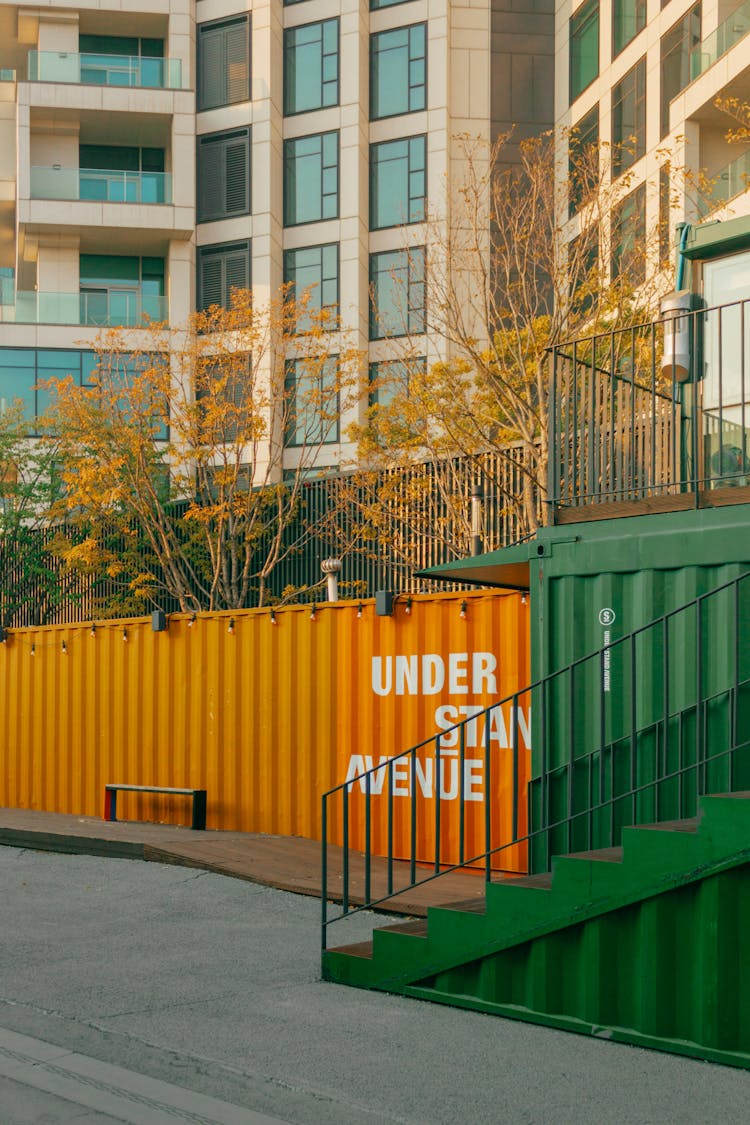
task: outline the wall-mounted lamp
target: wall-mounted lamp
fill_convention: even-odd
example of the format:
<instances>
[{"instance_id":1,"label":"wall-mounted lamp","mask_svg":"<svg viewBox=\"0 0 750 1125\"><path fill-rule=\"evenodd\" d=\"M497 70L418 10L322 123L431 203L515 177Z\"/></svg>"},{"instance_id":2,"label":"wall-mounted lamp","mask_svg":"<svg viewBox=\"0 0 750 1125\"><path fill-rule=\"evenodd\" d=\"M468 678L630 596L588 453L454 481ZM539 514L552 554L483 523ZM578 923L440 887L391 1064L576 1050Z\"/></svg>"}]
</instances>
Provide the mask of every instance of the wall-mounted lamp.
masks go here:
<instances>
[{"instance_id":1,"label":"wall-mounted lamp","mask_svg":"<svg viewBox=\"0 0 750 1125\"><path fill-rule=\"evenodd\" d=\"M376 615L381 616L393 616L393 611L394 595L392 591L387 590L376 591L375 598L375 605Z\"/></svg>"},{"instance_id":2,"label":"wall-mounted lamp","mask_svg":"<svg viewBox=\"0 0 750 1125\"><path fill-rule=\"evenodd\" d=\"M167 619L166 614L162 609L158 609L153 611L151 619L151 627L153 632L159 632L166 631L167 627Z\"/></svg>"}]
</instances>

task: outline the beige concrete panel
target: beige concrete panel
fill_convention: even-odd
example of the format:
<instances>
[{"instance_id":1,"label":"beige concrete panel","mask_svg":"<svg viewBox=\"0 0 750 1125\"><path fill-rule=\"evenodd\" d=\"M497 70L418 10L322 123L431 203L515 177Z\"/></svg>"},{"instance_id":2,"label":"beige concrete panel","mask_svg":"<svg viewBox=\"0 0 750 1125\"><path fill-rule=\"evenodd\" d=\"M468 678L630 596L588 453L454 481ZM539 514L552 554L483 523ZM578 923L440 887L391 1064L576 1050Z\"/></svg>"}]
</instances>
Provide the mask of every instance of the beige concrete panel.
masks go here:
<instances>
[{"instance_id":1,"label":"beige concrete panel","mask_svg":"<svg viewBox=\"0 0 750 1125\"><path fill-rule=\"evenodd\" d=\"M213 222L199 223L195 229L196 244L200 246L208 246L222 243L249 240L258 234L258 228L263 216L251 216L247 215Z\"/></svg>"},{"instance_id":2,"label":"beige concrete panel","mask_svg":"<svg viewBox=\"0 0 750 1125\"><path fill-rule=\"evenodd\" d=\"M39 241L37 265L37 287L40 293L74 293L79 291L79 252L77 240L50 237Z\"/></svg>"},{"instance_id":3,"label":"beige concrete panel","mask_svg":"<svg viewBox=\"0 0 750 1125\"><path fill-rule=\"evenodd\" d=\"M410 114L397 116L378 121L369 122L369 138L371 143L378 143L398 139L402 137L421 134L427 132L430 124L427 111L421 111Z\"/></svg>"},{"instance_id":4,"label":"beige concrete panel","mask_svg":"<svg viewBox=\"0 0 750 1125\"><path fill-rule=\"evenodd\" d=\"M195 19L198 24L226 19L248 12L254 11L257 6L249 2L241 0L197 0L195 7Z\"/></svg>"},{"instance_id":5,"label":"beige concrete panel","mask_svg":"<svg viewBox=\"0 0 750 1125\"><path fill-rule=\"evenodd\" d=\"M202 112L196 115L196 133L200 135L229 130L253 124L261 119L261 113L259 105L249 101Z\"/></svg>"},{"instance_id":6,"label":"beige concrete panel","mask_svg":"<svg viewBox=\"0 0 750 1125\"><path fill-rule=\"evenodd\" d=\"M193 243L182 241L170 241L168 249L166 267L168 282L169 310L170 322L177 327L185 325L191 312L195 307L195 249Z\"/></svg>"},{"instance_id":7,"label":"beige concrete panel","mask_svg":"<svg viewBox=\"0 0 750 1125\"><path fill-rule=\"evenodd\" d=\"M446 0L412 0L412 2L400 4L371 12L370 17L370 28L373 33L392 28L425 21L445 14Z\"/></svg>"},{"instance_id":8,"label":"beige concrete panel","mask_svg":"<svg viewBox=\"0 0 750 1125\"><path fill-rule=\"evenodd\" d=\"M58 166L62 168L74 169L78 168L79 160L79 147L78 130L72 131L68 129L62 133L42 133L32 132L30 138L30 157L31 165L37 167L51 167Z\"/></svg>"}]
</instances>

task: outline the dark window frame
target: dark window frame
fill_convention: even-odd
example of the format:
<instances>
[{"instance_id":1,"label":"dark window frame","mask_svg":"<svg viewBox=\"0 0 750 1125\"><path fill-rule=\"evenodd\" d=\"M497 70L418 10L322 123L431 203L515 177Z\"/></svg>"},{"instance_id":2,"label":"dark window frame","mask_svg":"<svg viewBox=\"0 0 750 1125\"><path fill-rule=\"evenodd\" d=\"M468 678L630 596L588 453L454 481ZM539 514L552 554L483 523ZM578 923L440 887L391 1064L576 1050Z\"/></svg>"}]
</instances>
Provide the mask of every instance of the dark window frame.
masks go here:
<instances>
[{"instance_id":1,"label":"dark window frame","mask_svg":"<svg viewBox=\"0 0 750 1125\"><path fill-rule=\"evenodd\" d=\"M642 181L613 208L610 232L610 272L613 280L620 276L625 268L631 273L634 285L642 284L645 279L646 249L645 244L646 209L646 182ZM632 230L627 230L628 224L632 224ZM629 206L633 208L632 212L628 213Z\"/></svg>"},{"instance_id":2,"label":"dark window frame","mask_svg":"<svg viewBox=\"0 0 750 1125\"><path fill-rule=\"evenodd\" d=\"M338 316L340 305L340 244L336 241L286 249L283 256L283 270L284 284L292 286L290 293L296 300L296 279L291 276L293 269L289 266L293 255L316 250L320 251L320 295L323 296L323 286L334 282L333 278L325 276L325 268L323 250L335 247L335 263L336 267L335 280L336 298L334 303L322 301L314 307L333 310L330 328L335 331L338 327Z\"/></svg>"},{"instance_id":3,"label":"dark window frame","mask_svg":"<svg viewBox=\"0 0 750 1125\"><path fill-rule=\"evenodd\" d=\"M369 82L370 120L386 120L396 117L418 112L425 112L428 108L428 69L429 58L428 25L426 21L416 22L371 33L370 38L369 56L370 78ZM408 65L410 71L413 62L424 61L424 81L420 84L412 84L410 74L407 86L408 92L409 108L386 114L375 113L376 68L375 63L375 43L381 37L399 31L407 31L411 32L421 28L424 35L424 54L420 56L411 56L411 34L409 35L408 56ZM424 104L411 108L412 90L422 89L424 93Z\"/></svg>"},{"instance_id":4,"label":"dark window frame","mask_svg":"<svg viewBox=\"0 0 750 1125\"><path fill-rule=\"evenodd\" d=\"M329 221L338 219L340 211L340 140L339 129L334 129L283 140L283 224L285 228L308 225L312 223ZM321 139L320 158L320 214L318 218L289 219L291 205L289 165L294 157L290 155L293 147L300 142L310 140L317 137ZM336 136L336 166L335 213L330 215L323 215L324 199L333 197L334 193L323 193L325 173L335 166L325 164L323 139L330 136Z\"/></svg>"},{"instance_id":5,"label":"dark window frame","mask_svg":"<svg viewBox=\"0 0 750 1125\"><path fill-rule=\"evenodd\" d=\"M409 225L425 221L426 215L427 193L428 156L427 133L413 135L370 144L369 181L369 222L371 231L387 229L395 227ZM375 210L377 202L375 180L376 152L401 143L407 143L407 154L406 152L408 193L406 201L406 212L408 216L392 222L382 223L375 223ZM422 141L422 166L411 167L412 142ZM412 177L421 173L423 182L421 193L412 195ZM412 218L412 205L419 209L421 200L421 211Z\"/></svg>"},{"instance_id":6,"label":"dark window frame","mask_svg":"<svg viewBox=\"0 0 750 1125\"><path fill-rule=\"evenodd\" d=\"M611 97L611 113L612 173L615 178L626 171L646 154L646 146L647 114L646 110L647 88L647 75L646 58L644 54L622 77L619 82L612 86ZM619 129L615 128L619 113L622 113L622 108L632 96L634 119L632 130L625 133L626 124L621 121ZM632 89L628 89L626 84L632 84Z\"/></svg>"},{"instance_id":7,"label":"dark window frame","mask_svg":"<svg viewBox=\"0 0 750 1125\"><path fill-rule=\"evenodd\" d=\"M213 304L218 304L222 307L228 308L231 295L231 289L238 286L227 287L227 280L225 275L222 280L222 302L204 303L204 288L203 265L205 261L223 259L225 270L227 257L234 252L239 256L240 252L246 254L247 272L247 288L252 285L252 248L250 240L234 240L228 242L212 244L198 247L197 262L196 307L197 311L205 311Z\"/></svg>"},{"instance_id":8,"label":"dark window frame","mask_svg":"<svg viewBox=\"0 0 750 1125\"><path fill-rule=\"evenodd\" d=\"M369 317L369 340L376 340L424 335L426 331L426 245L370 253L369 262L370 302ZM402 266L392 265L381 270L377 268L377 260L394 255L404 255L407 273L406 280L406 323L403 331L389 331L387 326L384 327L377 310L377 292L379 277L384 276L393 277L396 270L404 269ZM413 277L412 269L417 254L421 260L420 273ZM421 302L417 305L412 296L415 291L421 291ZM416 318L416 323L412 325L412 318Z\"/></svg>"},{"instance_id":9,"label":"dark window frame","mask_svg":"<svg viewBox=\"0 0 750 1125\"><path fill-rule=\"evenodd\" d=\"M252 95L252 20L251 13L241 13L237 15L197 24L196 29L196 112L205 112L250 100ZM245 24L245 45L247 65L247 88L245 97L228 101L229 85L229 76L228 69L224 77L226 100L204 105L205 92L202 56L203 50L204 36L224 28Z\"/></svg>"},{"instance_id":10,"label":"dark window frame","mask_svg":"<svg viewBox=\"0 0 750 1125\"><path fill-rule=\"evenodd\" d=\"M296 405L292 407L285 426L284 443L285 448L307 448L339 444L341 436L340 392L336 390L335 395L335 421L326 421L321 418L318 423L321 431L321 436L311 436L306 432L305 441L290 440L290 423L293 427L295 439L297 433L296 416ZM290 357L285 360L285 382L284 391L287 403L291 401L291 395L295 393L300 381L297 371L298 366L305 363L304 357ZM329 363L338 364L339 354L327 356L316 376L321 385ZM328 436L330 429L324 434L324 427L331 427L336 434L332 437Z\"/></svg>"},{"instance_id":11,"label":"dark window frame","mask_svg":"<svg viewBox=\"0 0 750 1125\"><path fill-rule=\"evenodd\" d=\"M601 47L600 40L600 11L599 0L585 0L572 14L569 20L569 41L568 45L569 81L569 104L573 104L577 99L592 83L599 76ZM581 86L574 86L574 73L576 58L580 63L580 57L574 52L574 44L580 44L583 37L583 33L594 20L596 21L596 41L597 45L595 73Z\"/></svg>"},{"instance_id":12,"label":"dark window frame","mask_svg":"<svg viewBox=\"0 0 750 1125\"><path fill-rule=\"evenodd\" d=\"M618 39L618 26L617 15L618 7L624 8L626 0L612 0L612 59L616 58L645 28L647 20L647 0L637 0L631 5L634 12L634 29L628 38Z\"/></svg>"},{"instance_id":13,"label":"dark window frame","mask_svg":"<svg viewBox=\"0 0 750 1125\"><path fill-rule=\"evenodd\" d=\"M336 16L284 29L283 40L283 110L285 118L334 107L340 104L341 55L340 44L341 37L340 28L340 18ZM290 54L295 49L288 42L296 33L317 26L321 28L321 72L320 77L321 97L318 105L303 109L289 109L289 99ZM336 23L336 49L334 57L336 58L336 79L327 81L335 83L335 100L326 104L323 99L323 92L327 83L324 74L325 59L332 56L330 52L327 56L324 49L324 25Z\"/></svg>"},{"instance_id":14,"label":"dark window frame","mask_svg":"<svg viewBox=\"0 0 750 1125\"><path fill-rule=\"evenodd\" d=\"M196 140L196 223L216 221L252 214L252 144L251 127L245 126L238 129L199 135ZM225 206L207 215L203 209L203 189L206 166L202 156L204 148L209 151L215 147L209 162L218 158L216 153L221 152L224 161L228 143L242 138L245 142L246 175L245 186L245 204L239 209L230 211ZM225 203L227 186L225 182Z\"/></svg>"}]
</instances>

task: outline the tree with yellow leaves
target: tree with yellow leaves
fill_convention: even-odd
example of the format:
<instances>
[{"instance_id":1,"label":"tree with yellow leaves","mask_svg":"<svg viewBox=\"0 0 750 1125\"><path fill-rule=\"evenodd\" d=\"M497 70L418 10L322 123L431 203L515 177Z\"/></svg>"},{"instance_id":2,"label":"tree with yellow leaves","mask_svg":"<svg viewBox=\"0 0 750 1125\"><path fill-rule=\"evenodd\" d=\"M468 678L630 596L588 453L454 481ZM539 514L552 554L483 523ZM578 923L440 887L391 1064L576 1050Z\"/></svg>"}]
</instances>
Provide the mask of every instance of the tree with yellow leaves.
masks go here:
<instances>
[{"instance_id":1,"label":"tree with yellow leaves","mask_svg":"<svg viewBox=\"0 0 750 1125\"><path fill-rule=\"evenodd\" d=\"M270 575L290 552L302 550L316 529L299 516L305 479L335 459L341 435L341 419L357 400L359 357L348 345L328 309L316 310L306 294L297 300L287 290L262 307L254 302L251 290L233 290L230 308L215 306L193 315L186 327L177 331L156 323L139 330L111 330L97 344L98 364L90 385L81 387L68 378L52 385L53 403L47 423L55 441L64 491L51 513L81 529L78 545L69 551L70 564L97 565L122 584L131 607L148 599L159 605L166 594L185 612L267 605Z\"/></svg>"},{"instance_id":2,"label":"tree with yellow leaves","mask_svg":"<svg viewBox=\"0 0 750 1125\"><path fill-rule=\"evenodd\" d=\"M476 473L513 519L520 534L530 534L546 517L548 438L549 348L564 341L612 327L627 327L656 314L659 298L673 285L658 256L658 232L645 229L647 209L624 156L575 131L550 132L518 145L519 163L510 164L511 132L491 146L466 138L461 188L450 196L441 216L428 221L425 315L425 332L444 343L444 357L437 362L423 355L424 343L405 332L392 342L393 362L380 364L367 424L358 430L361 456L374 466L392 466L420 460L434 465L433 486L444 490L468 539L468 495L452 496L455 473L440 469L456 456L484 458Z\"/></svg>"}]
</instances>

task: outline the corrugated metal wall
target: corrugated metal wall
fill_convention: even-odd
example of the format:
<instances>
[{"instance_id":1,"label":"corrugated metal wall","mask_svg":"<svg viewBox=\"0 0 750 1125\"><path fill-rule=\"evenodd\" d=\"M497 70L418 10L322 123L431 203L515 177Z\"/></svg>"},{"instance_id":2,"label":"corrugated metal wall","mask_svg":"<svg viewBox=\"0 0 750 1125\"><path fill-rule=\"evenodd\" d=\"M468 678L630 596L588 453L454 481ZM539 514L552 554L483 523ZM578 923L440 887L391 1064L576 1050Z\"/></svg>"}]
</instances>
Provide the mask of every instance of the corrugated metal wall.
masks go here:
<instances>
[{"instance_id":1,"label":"corrugated metal wall","mask_svg":"<svg viewBox=\"0 0 750 1125\"><path fill-rule=\"evenodd\" d=\"M462 718L461 706L485 706L529 682L528 608L517 594L416 595L397 600L393 617L376 617L373 601L319 604L312 620L309 606L269 610L198 616L172 615L167 632L152 633L150 620L138 619L87 626L59 626L11 631L0 649L0 805L101 816L105 782L118 782L207 788L209 828L319 837L321 792L345 780L349 769L373 764L434 734L439 707L443 724ZM120 795L117 814L127 818L189 823L187 801ZM424 654L435 656L429 668L443 667L445 683L438 691L421 682ZM380 659L378 689L373 688L373 657ZM474 654L486 654L475 667L486 674L473 676ZM508 777L497 782L509 801ZM384 694L390 666L391 690Z\"/></svg>"}]
</instances>

